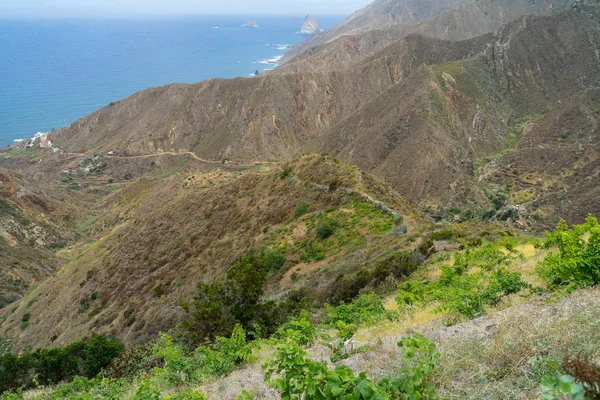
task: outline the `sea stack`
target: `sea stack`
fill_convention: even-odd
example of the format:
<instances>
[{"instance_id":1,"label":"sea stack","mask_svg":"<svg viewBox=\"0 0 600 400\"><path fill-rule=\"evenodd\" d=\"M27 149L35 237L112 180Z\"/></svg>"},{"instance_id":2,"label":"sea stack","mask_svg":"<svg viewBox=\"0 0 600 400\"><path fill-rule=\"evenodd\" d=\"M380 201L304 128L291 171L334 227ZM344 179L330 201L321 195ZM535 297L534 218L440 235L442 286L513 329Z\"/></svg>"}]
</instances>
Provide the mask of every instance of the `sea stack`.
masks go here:
<instances>
[{"instance_id":1,"label":"sea stack","mask_svg":"<svg viewBox=\"0 0 600 400\"><path fill-rule=\"evenodd\" d=\"M259 27L257 21L251 20L253 21L249 21L243 25L242 26L242 27L257 28Z\"/></svg>"},{"instance_id":2,"label":"sea stack","mask_svg":"<svg viewBox=\"0 0 600 400\"><path fill-rule=\"evenodd\" d=\"M306 15L304 23L300 32L303 34L309 35L313 35L317 33L319 33L323 31L323 29L321 29L317 20L313 18L309 15Z\"/></svg>"}]
</instances>

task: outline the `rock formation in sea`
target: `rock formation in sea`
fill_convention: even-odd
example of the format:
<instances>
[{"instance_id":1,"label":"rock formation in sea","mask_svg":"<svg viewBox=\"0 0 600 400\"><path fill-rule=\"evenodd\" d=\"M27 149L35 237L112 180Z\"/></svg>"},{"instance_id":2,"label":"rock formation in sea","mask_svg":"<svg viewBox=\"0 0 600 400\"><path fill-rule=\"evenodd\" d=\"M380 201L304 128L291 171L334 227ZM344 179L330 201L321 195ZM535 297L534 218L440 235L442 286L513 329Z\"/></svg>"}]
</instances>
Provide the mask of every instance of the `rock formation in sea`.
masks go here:
<instances>
[{"instance_id":1,"label":"rock formation in sea","mask_svg":"<svg viewBox=\"0 0 600 400\"><path fill-rule=\"evenodd\" d=\"M300 32L307 35L311 35L322 32L324 30L322 29L321 29L317 20L313 18L309 15L306 15L304 23Z\"/></svg>"}]
</instances>

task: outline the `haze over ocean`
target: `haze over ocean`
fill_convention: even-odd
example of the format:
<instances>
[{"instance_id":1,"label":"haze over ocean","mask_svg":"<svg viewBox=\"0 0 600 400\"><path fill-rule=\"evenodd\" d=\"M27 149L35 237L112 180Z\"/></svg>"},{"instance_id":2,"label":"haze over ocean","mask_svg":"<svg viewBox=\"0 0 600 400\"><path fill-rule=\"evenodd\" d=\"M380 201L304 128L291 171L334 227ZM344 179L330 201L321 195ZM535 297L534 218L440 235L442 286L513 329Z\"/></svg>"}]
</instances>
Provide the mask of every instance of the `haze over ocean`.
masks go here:
<instances>
[{"instance_id":1,"label":"haze over ocean","mask_svg":"<svg viewBox=\"0 0 600 400\"><path fill-rule=\"evenodd\" d=\"M18 138L31 138L37 131L45 132L69 124L99 108L151 86L158 86L176 82L192 83L212 78L230 78L249 75L273 67L264 61L283 55L286 50L280 45L291 45L305 39L299 32L305 16L255 16L259 29L241 27L250 17L212 17L122 20L72 20L0 21L0 147L11 144ZM317 17L322 27L327 30L345 17Z\"/></svg>"}]
</instances>

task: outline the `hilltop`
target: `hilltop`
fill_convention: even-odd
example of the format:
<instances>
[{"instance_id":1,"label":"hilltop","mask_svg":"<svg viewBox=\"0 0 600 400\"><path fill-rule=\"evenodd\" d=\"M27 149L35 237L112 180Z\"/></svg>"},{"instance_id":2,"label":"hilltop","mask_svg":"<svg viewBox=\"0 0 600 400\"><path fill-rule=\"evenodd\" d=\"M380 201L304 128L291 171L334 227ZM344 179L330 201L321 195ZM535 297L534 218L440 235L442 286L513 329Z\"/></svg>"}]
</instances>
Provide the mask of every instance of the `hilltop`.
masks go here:
<instances>
[{"instance_id":1,"label":"hilltop","mask_svg":"<svg viewBox=\"0 0 600 400\"><path fill-rule=\"evenodd\" d=\"M18 306L3 310L3 335L18 337L17 346L32 345L39 347L69 343L91 332L106 333L117 336L127 344L139 344L176 325L183 316L180 303L192 297L198 282L206 282L223 277L227 268L254 246L279 252L288 261L269 278L271 296L280 297L302 282L290 282L290 275L295 268L300 275L314 275L327 265L328 274L319 278L321 290L311 289L311 298L328 298L332 289L325 276L334 280L336 265L345 265L350 258L358 266L365 250L391 240L397 241L402 235L393 233L394 221L401 217L408 233L423 229L424 221L404 200L382 182L354 167L339 163L330 157L304 156L282 169L265 167L258 170L244 172L219 168L208 172L194 171L156 179L142 178L105 198L101 213L88 226L88 230L101 233L94 242L80 245L57 274L35 288ZM327 216L337 222L340 236L332 241L315 240L315 224ZM23 313L31 314L28 328L22 332L20 324ZM400 240L382 254L401 248L404 241ZM344 273L351 273L353 269L346 267Z\"/></svg>"}]
</instances>

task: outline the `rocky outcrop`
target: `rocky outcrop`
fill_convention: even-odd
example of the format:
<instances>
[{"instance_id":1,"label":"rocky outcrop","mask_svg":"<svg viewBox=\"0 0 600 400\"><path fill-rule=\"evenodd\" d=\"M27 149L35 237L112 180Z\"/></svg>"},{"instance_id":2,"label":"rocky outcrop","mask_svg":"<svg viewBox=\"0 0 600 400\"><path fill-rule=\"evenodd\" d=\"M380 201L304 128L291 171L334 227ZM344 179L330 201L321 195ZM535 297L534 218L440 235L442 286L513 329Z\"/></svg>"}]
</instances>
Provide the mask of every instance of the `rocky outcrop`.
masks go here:
<instances>
[{"instance_id":1,"label":"rocky outcrop","mask_svg":"<svg viewBox=\"0 0 600 400\"><path fill-rule=\"evenodd\" d=\"M303 34L309 35L313 35L319 33L323 31L323 29L321 29L319 24L317 20L313 18L309 15L306 15L304 23L300 32Z\"/></svg>"}]
</instances>

